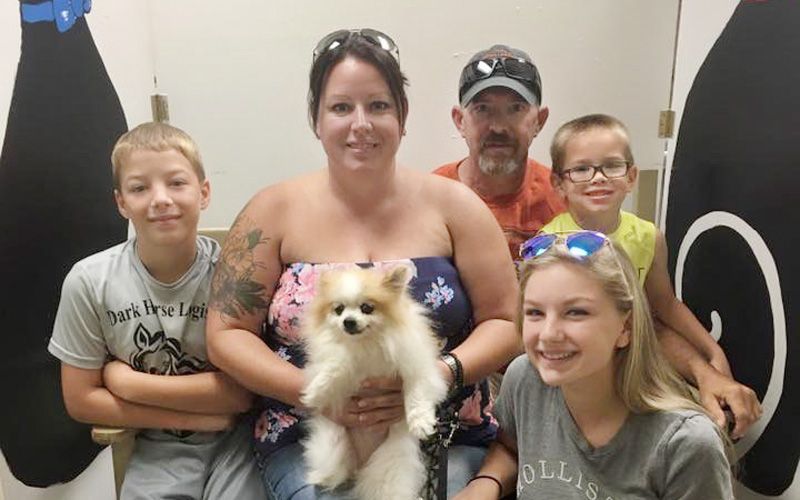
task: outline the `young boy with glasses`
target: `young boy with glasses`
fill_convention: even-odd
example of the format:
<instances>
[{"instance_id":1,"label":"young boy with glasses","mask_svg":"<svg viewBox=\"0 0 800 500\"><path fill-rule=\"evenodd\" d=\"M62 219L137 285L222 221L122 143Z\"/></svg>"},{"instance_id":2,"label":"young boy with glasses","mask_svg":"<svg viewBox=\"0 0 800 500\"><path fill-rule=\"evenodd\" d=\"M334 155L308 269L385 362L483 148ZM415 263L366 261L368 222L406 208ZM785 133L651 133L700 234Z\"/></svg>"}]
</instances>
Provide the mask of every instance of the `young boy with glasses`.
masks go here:
<instances>
[{"instance_id":1,"label":"young boy with glasses","mask_svg":"<svg viewBox=\"0 0 800 500\"><path fill-rule=\"evenodd\" d=\"M620 209L625 197L634 187L639 173L632 156L627 129L621 121L608 115L594 114L575 119L561 126L555 135L551 146L552 168L551 183L567 203L567 212L559 215L542 228L542 232L557 233L584 229L598 231L606 234L624 249L633 263L661 331L672 330L682 336L697 349L711 366L733 383L730 367L724 352L693 314L674 294L667 269L667 247L665 237L653 224ZM731 436L738 438L760 413L757 398L750 388L738 384L728 398L715 393L714 397L704 398L704 404L720 423L725 422L721 406L729 405L736 418L736 425ZM701 376L691 370L689 374L702 386Z\"/></svg>"}]
</instances>

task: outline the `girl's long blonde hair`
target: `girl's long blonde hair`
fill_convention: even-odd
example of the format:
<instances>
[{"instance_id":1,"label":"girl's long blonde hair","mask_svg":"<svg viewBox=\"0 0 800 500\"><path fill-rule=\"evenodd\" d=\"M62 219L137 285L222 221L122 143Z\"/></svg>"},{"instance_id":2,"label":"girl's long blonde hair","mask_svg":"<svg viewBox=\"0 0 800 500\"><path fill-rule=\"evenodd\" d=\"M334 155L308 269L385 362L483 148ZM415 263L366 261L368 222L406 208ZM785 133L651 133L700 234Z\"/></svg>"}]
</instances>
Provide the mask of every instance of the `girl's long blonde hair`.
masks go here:
<instances>
[{"instance_id":1,"label":"girl's long blonde hair","mask_svg":"<svg viewBox=\"0 0 800 500\"><path fill-rule=\"evenodd\" d=\"M518 332L522 331L524 291L532 274L539 269L559 263L568 263L580 266L599 282L621 313L631 315L630 343L625 347L618 349L615 355L615 388L626 406L633 413L641 414L659 411L692 410L708 415L705 409L698 403L696 392L669 364L660 351L648 303L633 267L624 251L610 240L602 248L586 258L576 258L570 254L563 243L557 241L551 249L540 256L524 261L520 268L520 282L521 290L517 321ZM731 462L732 448L726 435L718 429Z\"/></svg>"}]
</instances>

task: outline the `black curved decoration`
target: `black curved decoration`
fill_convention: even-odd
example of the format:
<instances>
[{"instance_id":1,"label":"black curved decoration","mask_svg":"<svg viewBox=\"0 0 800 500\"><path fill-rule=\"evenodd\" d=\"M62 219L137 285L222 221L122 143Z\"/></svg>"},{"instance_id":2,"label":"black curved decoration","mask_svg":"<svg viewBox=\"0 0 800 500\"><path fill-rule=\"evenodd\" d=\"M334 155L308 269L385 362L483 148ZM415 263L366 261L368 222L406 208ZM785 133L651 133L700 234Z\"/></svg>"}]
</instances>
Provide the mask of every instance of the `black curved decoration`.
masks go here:
<instances>
[{"instance_id":1,"label":"black curved decoration","mask_svg":"<svg viewBox=\"0 0 800 500\"><path fill-rule=\"evenodd\" d=\"M726 212L739 218L759 234L776 265L786 326L786 353L775 352L773 317L779 317L768 296L765 270L758 264L756 255L740 232L722 225L701 233L690 248L683 273L683 299L709 329L711 311L718 311L723 323L720 342L729 357L736 378L751 387L763 398L776 360L786 357L785 375L776 379L782 386L782 395L767 426L742 460L741 482L756 493L778 496L791 485L800 456L800 358L798 352L800 341L800 257L800 83L800 2L793 0L765 0L740 2L696 76L687 100L679 131L669 190L666 231L670 252L670 269L674 276L678 251L692 223L712 211Z\"/></svg>"},{"instance_id":2,"label":"black curved decoration","mask_svg":"<svg viewBox=\"0 0 800 500\"><path fill-rule=\"evenodd\" d=\"M117 137L128 130L122 108L83 16L91 5L87 0L20 3L20 14L31 16L21 23L21 52L0 161L0 341L0 388L3 396L0 413L0 445L13 475L25 484L42 487L74 479L91 461L101 448L91 443L89 427L73 422L65 412L60 389L59 362L46 351L63 279L74 261L126 238L126 223L116 212L111 189L110 152ZM50 5L53 19L45 19Z\"/></svg>"}]
</instances>

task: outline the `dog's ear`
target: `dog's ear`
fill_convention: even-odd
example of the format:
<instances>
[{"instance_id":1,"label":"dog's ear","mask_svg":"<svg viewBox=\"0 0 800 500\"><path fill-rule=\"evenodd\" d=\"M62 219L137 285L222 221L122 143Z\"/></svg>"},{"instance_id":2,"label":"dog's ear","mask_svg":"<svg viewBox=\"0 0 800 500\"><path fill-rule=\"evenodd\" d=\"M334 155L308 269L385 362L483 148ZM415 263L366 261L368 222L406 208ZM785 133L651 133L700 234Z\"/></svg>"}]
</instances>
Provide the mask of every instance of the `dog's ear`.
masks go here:
<instances>
[{"instance_id":1,"label":"dog's ear","mask_svg":"<svg viewBox=\"0 0 800 500\"><path fill-rule=\"evenodd\" d=\"M409 269L405 266L396 266L384 275L383 284L386 288L399 294L403 292L409 279Z\"/></svg>"}]
</instances>

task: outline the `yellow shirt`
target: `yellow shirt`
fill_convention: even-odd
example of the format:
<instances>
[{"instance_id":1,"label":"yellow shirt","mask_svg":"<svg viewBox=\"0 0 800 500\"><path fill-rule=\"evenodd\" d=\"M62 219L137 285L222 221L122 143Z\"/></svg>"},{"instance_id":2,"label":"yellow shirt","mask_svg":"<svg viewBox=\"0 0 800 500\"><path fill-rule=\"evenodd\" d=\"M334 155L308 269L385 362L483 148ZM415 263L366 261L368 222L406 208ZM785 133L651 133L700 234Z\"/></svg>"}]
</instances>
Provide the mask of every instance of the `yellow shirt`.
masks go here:
<instances>
[{"instance_id":1,"label":"yellow shirt","mask_svg":"<svg viewBox=\"0 0 800 500\"><path fill-rule=\"evenodd\" d=\"M630 213L621 210L620 215L620 223L617 229L611 234L607 235L610 239L622 247L626 252L638 273L640 282L643 286L653 261L655 249L655 241L656 229L654 223L641 219ZM578 225L570 214L566 212L557 216L549 223L544 226L541 231L550 233L570 231L578 231L583 229Z\"/></svg>"}]
</instances>

